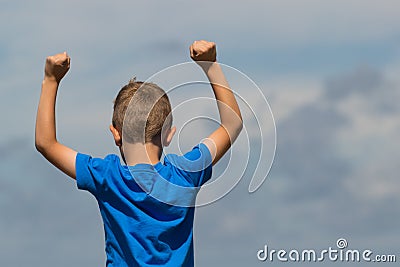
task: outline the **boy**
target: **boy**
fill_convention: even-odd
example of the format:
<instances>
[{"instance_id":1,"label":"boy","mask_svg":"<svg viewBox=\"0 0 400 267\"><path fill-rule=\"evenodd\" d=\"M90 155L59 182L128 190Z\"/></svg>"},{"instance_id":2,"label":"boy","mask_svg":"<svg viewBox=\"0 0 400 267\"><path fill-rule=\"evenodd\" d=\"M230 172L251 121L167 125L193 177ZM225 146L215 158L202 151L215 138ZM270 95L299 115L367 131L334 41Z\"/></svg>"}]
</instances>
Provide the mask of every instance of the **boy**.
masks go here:
<instances>
[{"instance_id":1,"label":"boy","mask_svg":"<svg viewBox=\"0 0 400 267\"><path fill-rule=\"evenodd\" d=\"M69 70L70 59L66 52L48 57L45 66L45 72L37 115L35 143L38 151L51 163L76 181L79 189L87 190L95 196L103 219L106 244L107 266L194 266L193 245L194 193L184 205L172 205L181 199L188 199L187 195L178 194L160 181L186 188L197 188L211 178L211 167L225 154L239 134L242 128L242 118L237 102L225 79L220 66L216 60L216 47L214 43L202 40L194 42L190 47L191 58L202 68L209 80L216 98L221 122L219 128L184 156L168 155L164 158L164 163L160 162L163 147L169 144L176 130L172 125L171 108L169 100L164 91L155 84L132 81L121 89L115 101L112 124L110 128L116 144L126 165L122 165L117 155L109 155L103 159L94 158L77 152L59 143L56 138L55 115L55 104L57 91L61 80Z\"/></svg>"}]
</instances>

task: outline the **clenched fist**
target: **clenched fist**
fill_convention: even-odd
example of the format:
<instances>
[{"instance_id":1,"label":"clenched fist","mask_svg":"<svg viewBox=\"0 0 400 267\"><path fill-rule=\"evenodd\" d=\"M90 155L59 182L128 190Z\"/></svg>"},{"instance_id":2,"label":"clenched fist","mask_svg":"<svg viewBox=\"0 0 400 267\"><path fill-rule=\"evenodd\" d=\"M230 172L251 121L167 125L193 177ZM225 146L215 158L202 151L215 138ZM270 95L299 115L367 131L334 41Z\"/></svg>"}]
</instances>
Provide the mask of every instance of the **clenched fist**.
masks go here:
<instances>
[{"instance_id":1,"label":"clenched fist","mask_svg":"<svg viewBox=\"0 0 400 267\"><path fill-rule=\"evenodd\" d=\"M62 53L47 57L45 67L45 78L55 80L58 84L68 71L70 67L70 58L66 52Z\"/></svg>"},{"instance_id":2,"label":"clenched fist","mask_svg":"<svg viewBox=\"0 0 400 267\"><path fill-rule=\"evenodd\" d=\"M199 40L201 41L195 41L190 47L190 54L191 58L195 61L206 61L215 62L216 60L216 45L214 42L210 42L203 40Z\"/></svg>"}]
</instances>

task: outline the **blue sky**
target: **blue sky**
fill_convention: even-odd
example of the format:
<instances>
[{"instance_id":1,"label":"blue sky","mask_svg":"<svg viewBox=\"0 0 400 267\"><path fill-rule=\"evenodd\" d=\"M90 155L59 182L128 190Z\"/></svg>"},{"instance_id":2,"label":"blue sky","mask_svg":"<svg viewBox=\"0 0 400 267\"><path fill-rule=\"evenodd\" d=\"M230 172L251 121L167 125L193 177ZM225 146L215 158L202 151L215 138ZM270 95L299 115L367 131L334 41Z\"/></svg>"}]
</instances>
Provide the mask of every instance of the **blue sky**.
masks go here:
<instances>
[{"instance_id":1,"label":"blue sky","mask_svg":"<svg viewBox=\"0 0 400 267\"><path fill-rule=\"evenodd\" d=\"M112 109L112 101L120 87L135 75L142 81L166 67L189 60L188 47L194 39L208 39L217 42L219 60L245 73L259 86L271 105L277 128L277 147L275 161L267 180L255 194L248 194L247 189L251 177L245 176L234 190L220 201L197 210L195 230L196 266L252 266L281 264L257 262L256 252L266 244L277 249L306 248L323 249L334 244L338 238L345 237L351 248L370 249L380 253L395 254L399 252L400 194L397 166L399 157L400 109L396 101L400 95L400 46L399 1L340 0L334 1L300 0L231 2L227 1L75 1L0 1L0 95L2 130L0 134L0 236L0 257L6 266L102 266L105 258L101 220L94 199L88 194L77 190L74 182L48 164L34 149L34 123L46 55L67 50L73 60L70 72L62 83L57 104L58 134L60 141L82 152L102 157L109 153L117 153L108 130ZM253 92L232 84L259 114L266 111ZM247 153L245 142L239 139L234 152ZM256 128L251 121L245 119L245 125L251 137ZM189 91L171 100L174 104L193 95ZM226 159L214 169L216 174L224 173ZM325 262L326 266L346 266L351 264ZM270 137L262 141L271 150ZM206 105L199 113L206 112L213 105ZM206 128L192 134L206 134ZM191 145L189 141L182 140L183 147ZM231 173L240 171L232 165ZM190 128L183 136L190 135Z\"/></svg>"}]
</instances>

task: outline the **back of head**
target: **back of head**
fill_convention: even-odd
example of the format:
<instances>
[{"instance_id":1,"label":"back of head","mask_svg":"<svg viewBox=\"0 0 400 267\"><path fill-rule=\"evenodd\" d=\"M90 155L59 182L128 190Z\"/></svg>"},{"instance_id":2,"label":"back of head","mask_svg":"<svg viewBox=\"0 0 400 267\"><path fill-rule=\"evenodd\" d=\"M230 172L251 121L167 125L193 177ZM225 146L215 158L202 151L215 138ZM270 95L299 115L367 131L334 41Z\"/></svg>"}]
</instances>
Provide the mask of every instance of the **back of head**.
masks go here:
<instances>
[{"instance_id":1,"label":"back of head","mask_svg":"<svg viewBox=\"0 0 400 267\"><path fill-rule=\"evenodd\" d=\"M153 83L137 82L134 78L120 90L114 103L114 109L112 121L113 125L122 135L124 141L131 143L142 143L153 142L155 139L160 137L163 130L171 127L172 123L171 105L167 96L163 89Z\"/></svg>"}]
</instances>

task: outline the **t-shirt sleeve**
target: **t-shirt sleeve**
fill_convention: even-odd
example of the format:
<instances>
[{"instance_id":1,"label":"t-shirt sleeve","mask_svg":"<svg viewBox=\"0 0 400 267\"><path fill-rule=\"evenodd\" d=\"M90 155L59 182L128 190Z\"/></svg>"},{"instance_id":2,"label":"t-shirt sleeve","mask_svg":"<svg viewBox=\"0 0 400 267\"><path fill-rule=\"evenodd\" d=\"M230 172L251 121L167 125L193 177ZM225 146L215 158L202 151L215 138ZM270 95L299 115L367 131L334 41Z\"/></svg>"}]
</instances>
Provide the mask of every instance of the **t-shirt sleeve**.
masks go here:
<instances>
[{"instance_id":1,"label":"t-shirt sleeve","mask_svg":"<svg viewBox=\"0 0 400 267\"><path fill-rule=\"evenodd\" d=\"M106 179L105 179L109 164L109 160L105 159L96 158L92 158L91 156L79 153L78 153L76 157L76 177L77 185L78 189L85 190L89 191L91 193L95 196L97 196L99 192L103 190L106 185Z\"/></svg>"},{"instance_id":2,"label":"t-shirt sleeve","mask_svg":"<svg viewBox=\"0 0 400 267\"><path fill-rule=\"evenodd\" d=\"M196 145L192 150L186 153L182 156L170 157L166 156L184 178L188 180L188 182L194 186L200 186L207 182L211 178L212 174L212 157L210 152L206 145L202 143Z\"/></svg>"}]
</instances>

